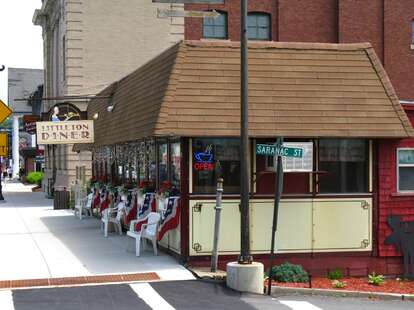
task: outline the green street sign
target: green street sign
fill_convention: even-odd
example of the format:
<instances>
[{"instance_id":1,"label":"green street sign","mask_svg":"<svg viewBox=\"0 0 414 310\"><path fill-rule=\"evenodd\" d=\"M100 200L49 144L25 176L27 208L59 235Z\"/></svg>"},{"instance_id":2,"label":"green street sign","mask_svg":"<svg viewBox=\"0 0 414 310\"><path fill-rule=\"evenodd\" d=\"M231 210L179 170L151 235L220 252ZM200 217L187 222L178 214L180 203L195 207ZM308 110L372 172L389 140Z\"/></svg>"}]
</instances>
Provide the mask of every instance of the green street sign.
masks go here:
<instances>
[{"instance_id":1,"label":"green street sign","mask_svg":"<svg viewBox=\"0 0 414 310\"><path fill-rule=\"evenodd\" d=\"M262 144L257 144L256 147L256 154L258 155L271 156L278 156L291 157L302 158L304 154L304 149L302 148L283 147L277 147L276 145Z\"/></svg>"}]
</instances>

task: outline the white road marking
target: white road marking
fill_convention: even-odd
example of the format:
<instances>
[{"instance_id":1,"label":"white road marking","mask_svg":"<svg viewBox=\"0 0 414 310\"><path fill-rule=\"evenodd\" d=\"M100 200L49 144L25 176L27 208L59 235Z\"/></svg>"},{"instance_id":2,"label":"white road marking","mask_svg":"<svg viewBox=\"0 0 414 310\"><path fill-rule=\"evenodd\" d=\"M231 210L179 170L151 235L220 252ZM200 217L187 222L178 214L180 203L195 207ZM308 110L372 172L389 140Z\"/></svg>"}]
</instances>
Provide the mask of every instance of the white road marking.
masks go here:
<instances>
[{"instance_id":1,"label":"white road marking","mask_svg":"<svg viewBox=\"0 0 414 310\"><path fill-rule=\"evenodd\" d=\"M12 291L0 291L0 309L3 310L15 310L14 304L13 301Z\"/></svg>"},{"instance_id":2,"label":"white road marking","mask_svg":"<svg viewBox=\"0 0 414 310\"><path fill-rule=\"evenodd\" d=\"M140 298L149 306L153 309L156 310L177 310L173 307L164 299L147 283L136 283L134 284L130 284L130 286L138 296Z\"/></svg>"},{"instance_id":3,"label":"white road marking","mask_svg":"<svg viewBox=\"0 0 414 310\"><path fill-rule=\"evenodd\" d=\"M323 310L320 308L315 306L308 302L304 301L295 301L283 300L279 300L280 303L289 307L293 310Z\"/></svg>"}]
</instances>

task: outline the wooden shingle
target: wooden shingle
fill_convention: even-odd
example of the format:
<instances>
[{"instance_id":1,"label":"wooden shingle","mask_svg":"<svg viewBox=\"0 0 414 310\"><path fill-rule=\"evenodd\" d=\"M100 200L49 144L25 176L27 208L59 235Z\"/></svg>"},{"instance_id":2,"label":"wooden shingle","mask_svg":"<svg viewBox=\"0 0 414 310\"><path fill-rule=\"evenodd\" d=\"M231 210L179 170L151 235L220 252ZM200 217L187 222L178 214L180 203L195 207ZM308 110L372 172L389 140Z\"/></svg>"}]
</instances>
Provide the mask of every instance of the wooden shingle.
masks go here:
<instances>
[{"instance_id":1,"label":"wooden shingle","mask_svg":"<svg viewBox=\"0 0 414 310\"><path fill-rule=\"evenodd\" d=\"M342 137L401 138L414 136L414 131L399 101L388 77L370 44L325 44L261 42L249 44L249 100L250 126L249 133L251 137ZM237 42L195 41L184 41L167 50L134 72L106 88L100 95L113 95L110 103L108 99L95 99L90 102L88 112L90 119L96 113L100 114L95 123L95 145L107 145L132 141L152 136L238 136L240 124L240 48ZM109 104L115 105L112 112L106 111Z\"/></svg>"}]
</instances>

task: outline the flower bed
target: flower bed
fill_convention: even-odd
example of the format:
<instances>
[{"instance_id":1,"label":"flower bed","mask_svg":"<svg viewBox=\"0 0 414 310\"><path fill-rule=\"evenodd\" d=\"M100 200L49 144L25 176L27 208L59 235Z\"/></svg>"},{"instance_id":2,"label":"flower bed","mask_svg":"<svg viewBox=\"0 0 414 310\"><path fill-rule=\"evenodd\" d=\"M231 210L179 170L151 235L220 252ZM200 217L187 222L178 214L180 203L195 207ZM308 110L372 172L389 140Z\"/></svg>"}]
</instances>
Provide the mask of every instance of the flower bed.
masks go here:
<instances>
[{"instance_id":1,"label":"flower bed","mask_svg":"<svg viewBox=\"0 0 414 310\"><path fill-rule=\"evenodd\" d=\"M394 279L386 279L385 282L378 286L373 285L368 283L367 278L345 278L340 280L346 283L346 285L343 289L334 288L332 284L332 280L325 278L316 278L312 278L311 284L312 288L318 289L341 290L353 291L370 292L392 293L405 294L414 294L414 281L406 281ZM285 283L272 281L272 286L283 287L304 288L308 288L310 287L309 283ZM267 288L267 281L265 281L265 285Z\"/></svg>"}]
</instances>

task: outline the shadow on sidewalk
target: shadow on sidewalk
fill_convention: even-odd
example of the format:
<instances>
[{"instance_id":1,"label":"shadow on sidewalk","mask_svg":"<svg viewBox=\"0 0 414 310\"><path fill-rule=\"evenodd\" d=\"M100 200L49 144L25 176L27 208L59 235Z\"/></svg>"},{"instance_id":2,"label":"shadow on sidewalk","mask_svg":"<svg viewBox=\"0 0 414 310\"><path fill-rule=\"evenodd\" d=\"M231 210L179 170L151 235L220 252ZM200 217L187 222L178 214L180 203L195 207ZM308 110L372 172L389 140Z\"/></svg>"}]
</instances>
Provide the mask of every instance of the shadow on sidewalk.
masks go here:
<instances>
[{"instance_id":1,"label":"shadow on sidewalk","mask_svg":"<svg viewBox=\"0 0 414 310\"><path fill-rule=\"evenodd\" d=\"M154 257L149 245L147 247L148 251L142 251L141 257L136 257L134 251L127 252L127 248L134 249L133 239L125 235L121 236L114 233L105 238L100 229L100 220L93 218L85 218L81 221L77 218L73 216L69 210L65 210L68 214L64 216L53 216L41 218L42 223L46 226L50 233L36 236L37 242L53 274L54 269L60 273L60 270L67 268L72 269L73 275L94 274L106 274L127 273L148 272L152 271L157 272L188 272L172 257L162 253ZM64 210L57 210L61 212Z\"/></svg>"}]
</instances>

